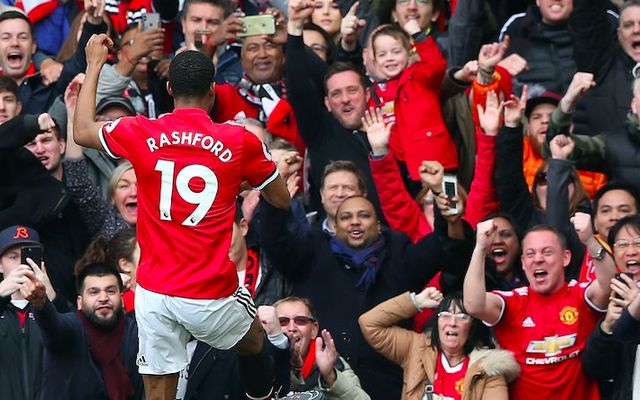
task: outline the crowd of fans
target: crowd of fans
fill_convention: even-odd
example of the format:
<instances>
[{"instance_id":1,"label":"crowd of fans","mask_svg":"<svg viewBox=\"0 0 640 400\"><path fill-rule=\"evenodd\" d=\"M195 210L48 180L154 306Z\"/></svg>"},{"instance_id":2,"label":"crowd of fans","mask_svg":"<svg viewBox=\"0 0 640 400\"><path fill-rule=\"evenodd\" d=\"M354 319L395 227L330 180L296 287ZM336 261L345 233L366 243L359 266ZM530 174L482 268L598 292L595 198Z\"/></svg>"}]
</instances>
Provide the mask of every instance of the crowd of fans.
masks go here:
<instances>
[{"instance_id":1,"label":"crowd of fans","mask_svg":"<svg viewBox=\"0 0 640 400\"><path fill-rule=\"evenodd\" d=\"M239 192L234 221L231 243L220 243L237 269L238 283L252 295L276 372L272 398L379 399L640 399L640 0L334 0L0 0L0 399L145 399L145 388L138 368L150 361L139 355L135 305L136 272L140 258L137 177L131 162L74 141L74 118L88 58L84 48L94 35L105 33L114 42L99 75L96 93L96 123L139 115L155 118L174 110L168 68L179 53L199 51L215 64L215 102L208 115L214 122L240 125L258 137L286 183L292 202L287 210L270 204L258 190ZM245 399L237 354L192 338L187 345L188 367L180 372L175 399ZM203 178L195 173L180 191L198 219L209 200L196 190ZM248 15L264 15L276 33L246 35ZM194 132L167 132L166 145L203 140ZM224 161L224 151L211 143L211 153ZM147 26L147 17L158 15L159 26ZM166 144L150 139L150 151ZM187 247L186 238L169 238Z\"/></svg>"}]
</instances>

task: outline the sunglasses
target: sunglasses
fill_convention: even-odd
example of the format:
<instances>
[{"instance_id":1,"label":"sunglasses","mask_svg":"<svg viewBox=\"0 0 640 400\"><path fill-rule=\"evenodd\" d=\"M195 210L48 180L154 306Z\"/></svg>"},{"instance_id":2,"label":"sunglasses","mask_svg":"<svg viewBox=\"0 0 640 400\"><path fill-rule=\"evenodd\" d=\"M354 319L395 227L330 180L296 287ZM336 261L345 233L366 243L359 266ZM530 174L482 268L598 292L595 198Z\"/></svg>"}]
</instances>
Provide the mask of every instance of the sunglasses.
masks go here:
<instances>
[{"instance_id":1,"label":"sunglasses","mask_svg":"<svg viewBox=\"0 0 640 400\"><path fill-rule=\"evenodd\" d=\"M295 325L300 326L304 326L312 322L313 322L317 321L313 318L312 318L305 316L298 316L291 318L287 317L280 317L278 318L281 326L288 326L292 318L295 324Z\"/></svg>"}]
</instances>

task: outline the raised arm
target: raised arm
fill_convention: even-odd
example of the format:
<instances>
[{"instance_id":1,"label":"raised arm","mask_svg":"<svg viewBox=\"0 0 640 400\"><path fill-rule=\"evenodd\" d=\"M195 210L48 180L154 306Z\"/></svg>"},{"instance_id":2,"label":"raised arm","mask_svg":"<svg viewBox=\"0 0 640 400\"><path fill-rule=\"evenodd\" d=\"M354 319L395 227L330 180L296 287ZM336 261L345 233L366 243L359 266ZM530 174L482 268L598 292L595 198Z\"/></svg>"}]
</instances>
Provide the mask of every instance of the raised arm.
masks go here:
<instances>
[{"instance_id":1,"label":"raised arm","mask_svg":"<svg viewBox=\"0 0 640 400\"><path fill-rule=\"evenodd\" d=\"M489 252L492 243L496 235L497 227L494 223L493 218L477 224L476 243L464 281L463 294L465 308L469 314L490 324L494 324L498 322L503 310L503 303L497 295L486 291L485 278L485 260Z\"/></svg>"},{"instance_id":2,"label":"raised arm","mask_svg":"<svg viewBox=\"0 0 640 400\"><path fill-rule=\"evenodd\" d=\"M392 229L405 233L414 242L429 233L433 230L419 206L407 191L402 182L401 173L394 156L389 150L388 145L392 124L385 124L380 109L371 109L365 111L365 115L362 119L363 128L367 133L367 137L372 149L369 160L374 182L379 195L382 210L385 218Z\"/></svg>"},{"instance_id":3,"label":"raised arm","mask_svg":"<svg viewBox=\"0 0 640 400\"><path fill-rule=\"evenodd\" d=\"M99 122L95 122L96 108L96 95L97 85L101 68L106 62L109 48L113 46L112 40L105 34L93 35L87 44L86 51L87 67L85 75L85 79L80 91L74 119L74 131L73 135L76 142L80 145L94 148L98 150L104 150L99 138L98 133L103 124Z\"/></svg>"},{"instance_id":4,"label":"raised arm","mask_svg":"<svg viewBox=\"0 0 640 400\"><path fill-rule=\"evenodd\" d=\"M386 357L399 365L404 365L413 349L413 342L421 339L423 335L395 325L401 321L412 317L420 311L424 309L437 307L442 298L442 294L436 289L432 287L428 287L418 294L406 292L382 303L360 316L358 321L364 337L371 346Z\"/></svg>"},{"instance_id":5,"label":"raised arm","mask_svg":"<svg viewBox=\"0 0 640 400\"><path fill-rule=\"evenodd\" d=\"M587 289L586 296L593 304L601 310L606 310L608 305L611 292L611 281L614 277L616 270L615 263L612 256L608 252L604 251L604 257L599 260L596 256L602 246L595 238L593 234L591 218L589 214L578 212L571 220L581 241L585 244L593 258L596 276L596 280L592 282Z\"/></svg>"}]
</instances>

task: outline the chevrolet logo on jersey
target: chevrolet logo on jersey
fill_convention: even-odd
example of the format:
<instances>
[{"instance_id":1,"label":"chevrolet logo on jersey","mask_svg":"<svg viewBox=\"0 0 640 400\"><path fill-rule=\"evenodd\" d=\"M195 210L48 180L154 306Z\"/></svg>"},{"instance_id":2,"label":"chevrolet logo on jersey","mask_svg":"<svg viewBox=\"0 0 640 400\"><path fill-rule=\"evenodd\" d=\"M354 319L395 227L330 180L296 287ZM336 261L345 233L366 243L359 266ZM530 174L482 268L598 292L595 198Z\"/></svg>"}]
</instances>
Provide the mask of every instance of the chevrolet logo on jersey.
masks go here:
<instances>
[{"instance_id":1,"label":"chevrolet logo on jersey","mask_svg":"<svg viewBox=\"0 0 640 400\"><path fill-rule=\"evenodd\" d=\"M527 348L527 353L544 353L546 357L553 356L560 353L564 349L572 346L576 343L577 334L570 334L572 335L560 336L554 335L556 336L547 337L543 340L535 340L530 342Z\"/></svg>"}]
</instances>

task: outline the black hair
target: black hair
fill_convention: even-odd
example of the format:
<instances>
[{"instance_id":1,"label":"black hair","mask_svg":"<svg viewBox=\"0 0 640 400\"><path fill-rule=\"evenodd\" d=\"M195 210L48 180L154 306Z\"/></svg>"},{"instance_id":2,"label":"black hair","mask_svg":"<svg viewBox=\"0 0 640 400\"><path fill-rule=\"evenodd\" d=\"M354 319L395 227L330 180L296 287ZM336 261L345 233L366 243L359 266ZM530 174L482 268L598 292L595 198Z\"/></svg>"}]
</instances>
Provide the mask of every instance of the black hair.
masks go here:
<instances>
[{"instance_id":1,"label":"black hair","mask_svg":"<svg viewBox=\"0 0 640 400\"><path fill-rule=\"evenodd\" d=\"M508 221L511 225L516 235L519 243L523 237L523 232L521 228L510 213L502 211L498 211L489 214L481 220L481 222L496 218L502 218Z\"/></svg>"},{"instance_id":2,"label":"black hair","mask_svg":"<svg viewBox=\"0 0 640 400\"><path fill-rule=\"evenodd\" d=\"M19 101L18 88L18 86L16 82L12 79L6 76L0 76L0 92L6 91L11 93L15 95L18 101Z\"/></svg>"},{"instance_id":3,"label":"black hair","mask_svg":"<svg viewBox=\"0 0 640 400\"><path fill-rule=\"evenodd\" d=\"M77 274L76 281L76 288L79 294L83 294L85 280L89 276L93 276L102 277L111 275L117 278L118 285L119 289L122 293L124 287L122 279L117 269L103 262L94 262L96 263L91 263L84 266L75 273Z\"/></svg>"},{"instance_id":4,"label":"black hair","mask_svg":"<svg viewBox=\"0 0 640 400\"><path fill-rule=\"evenodd\" d=\"M0 22L11 19L19 19L24 20L28 24L31 36L35 40L34 36L33 27L32 23L31 22L27 16L23 13L19 11L15 10L11 10L0 13Z\"/></svg>"},{"instance_id":5,"label":"black hair","mask_svg":"<svg viewBox=\"0 0 640 400\"><path fill-rule=\"evenodd\" d=\"M616 180L613 180L608 182L599 189L596 193L593 199L593 207L594 213L597 213L600 200L607 192L614 190L619 190L624 191L630 194L633 198L635 203L634 205L636 208L636 212L638 211L638 207L640 203L638 194L634 187L628 183Z\"/></svg>"},{"instance_id":6,"label":"black hair","mask_svg":"<svg viewBox=\"0 0 640 400\"><path fill-rule=\"evenodd\" d=\"M468 314L464 306L462 292L458 291L446 295L435 310L433 315L425 327L425 333L430 332L431 338L431 346L438 350L442 350L438 327L438 314L443 311L449 311L453 308L458 307L461 312ZM483 348L492 349L496 348L496 343L490 328L481 321L471 317L471 324L467 340L463 347L464 355L469 355L475 348Z\"/></svg>"},{"instance_id":7,"label":"black hair","mask_svg":"<svg viewBox=\"0 0 640 400\"><path fill-rule=\"evenodd\" d=\"M327 81L334 75L344 72L351 71L357 74L363 89L367 88L367 82L362 70L357 66L353 63L340 61L336 61L328 67L325 74L324 83L325 92L328 94Z\"/></svg>"},{"instance_id":8,"label":"black hair","mask_svg":"<svg viewBox=\"0 0 640 400\"><path fill-rule=\"evenodd\" d=\"M335 44L329 33L319 26L311 22L308 22L303 25L303 31L305 30L314 31L318 33L322 36L325 41L326 47L326 64L330 65L333 63L336 51Z\"/></svg>"},{"instance_id":9,"label":"black hair","mask_svg":"<svg viewBox=\"0 0 640 400\"><path fill-rule=\"evenodd\" d=\"M625 227L629 227L636 231L636 232L640 233L640 215L630 215L623 218L616 222L610 230L607 239L609 246L613 249L616 236L617 236L620 230Z\"/></svg>"},{"instance_id":10,"label":"black hair","mask_svg":"<svg viewBox=\"0 0 640 400\"><path fill-rule=\"evenodd\" d=\"M80 276L80 271L88 265L96 263L103 263L119 271L119 261L123 258L133 263L133 253L136 247L136 232L135 228L127 228L118 232L109 240L101 236L92 241L83 255L77 261L75 265L75 270L76 276Z\"/></svg>"},{"instance_id":11,"label":"black hair","mask_svg":"<svg viewBox=\"0 0 640 400\"><path fill-rule=\"evenodd\" d=\"M175 98L200 98L206 95L209 91L215 77L215 68L213 62L206 56L198 51L189 50L178 54L171 62L169 70L169 82Z\"/></svg>"}]
</instances>

